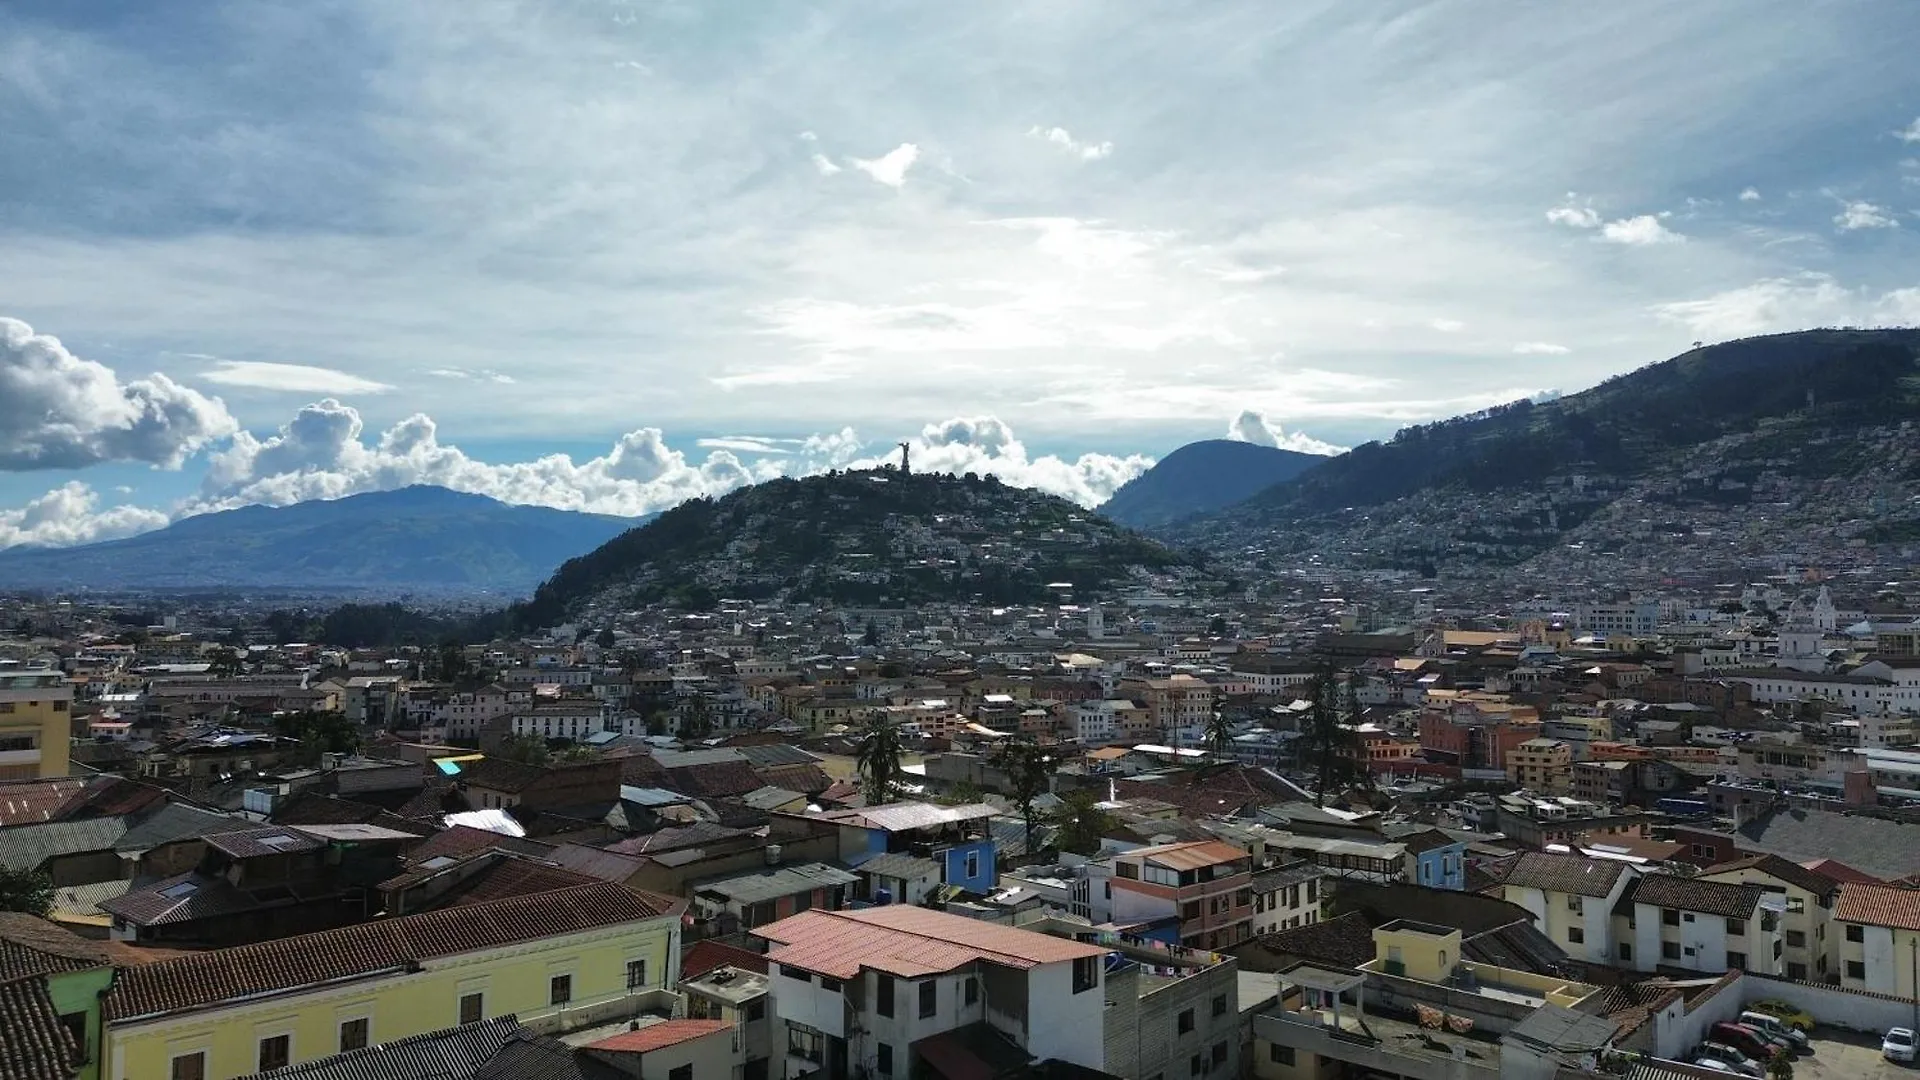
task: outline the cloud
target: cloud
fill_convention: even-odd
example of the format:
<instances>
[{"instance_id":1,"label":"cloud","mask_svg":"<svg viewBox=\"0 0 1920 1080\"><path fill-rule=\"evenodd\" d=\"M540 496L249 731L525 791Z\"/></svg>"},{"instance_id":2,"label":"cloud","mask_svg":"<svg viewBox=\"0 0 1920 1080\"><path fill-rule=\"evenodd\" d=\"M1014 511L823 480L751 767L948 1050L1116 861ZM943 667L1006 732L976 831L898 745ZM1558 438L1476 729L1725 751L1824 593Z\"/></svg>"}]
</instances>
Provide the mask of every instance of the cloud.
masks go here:
<instances>
[{"instance_id":1,"label":"cloud","mask_svg":"<svg viewBox=\"0 0 1920 1080\"><path fill-rule=\"evenodd\" d=\"M182 508L188 514L258 503L276 506L425 483L488 496L507 502L629 516L662 510L694 497L722 494L744 485L781 476L806 476L831 468L862 467L894 459L890 453L868 456L866 445L851 427L792 440L725 435L697 440L710 453L698 463L668 446L660 428L644 427L625 434L604 454L581 461L557 453L528 461L496 464L475 460L456 446L439 442L436 423L423 413L408 417L373 437L356 408L330 398L300 408L295 417L267 438L240 431L229 448L214 454L200 492ZM990 416L927 424L912 442L914 468L925 471L994 473L1007 483L1040 489L1091 507L1153 463L1149 456L1088 453L1071 460L1052 455L1032 456L1006 423ZM758 458L744 464L735 451Z\"/></svg>"},{"instance_id":2,"label":"cloud","mask_svg":"<svg viewBox=\"0 0 1920 1080\"><path fill-rule=\"evenodd\" d=\"M1435 330L1444 333L1457 333L1465 329L1466 324L1460 320L1448 318L1437 318L1429 321L1429 326Z\"/></svg>"},{"instance_id":3,"label":"cloud","mask_svg":"<svg viewBox=\"0 0 1920 1080\"><path fill-rule=\"evenodd\" d=\"M1761 194L1755 187L1747 187L1742 190L1738 196L1739 201L1746 202L1752 202L1759 201L1763 198Z\"/></svg>"},{"instance_id":4,"label":"cloud","mask_svg":"<svg viewBox=\"0 0 1920 1080\"><path fill-rule=\"evenodd\" d=\"M1245 409L1228 424L1227 439L1309 454L1329 456L1344 453L1347 448L1334 445L1297 432L1287 432L1279 423L1268 421L1262 413Z\"/></svg>"},{"instance_id":5,"label":"cloud","mask_svg":"<svg viewBox=\"0 0 1920 1080\"><path fill-rule=\"evenodd\" d=\"M1894 133L1897 138L1910 143L1920 143L1920 117L1916 117L1907 127Z\"/></svg>"},{"instance_id":6,"label":"cloud","mask_svg":"<svg viewBox=\"0 0 1920 1080\"><path fill-rule=\"evenodd\" d=\"M842 171L841 167L833 162L823 154L816 152L809 156L811 161L822 176L829 176L837 174Z\"/></svg>"},{"instance_id":7,"label":"cloud","mask_svg":"<svg viewBox=\"0 0 1920 1080\"><path fill-rule=\"evenodd\" d=\"M1539 341L1517 343L1512 347L1512 352L1517 355L1567 355L1572 351L1569 347L1554 343Z\"/></svg>"},{"instance_id":8,"label":"cloud","mask_svg":"<svg viewBox=\"0 0 1920 1080\"><path fill-rule=\"evenodd\" d=\"M1668 229L1656 215L1644 214L1633 217L1609 222L1602 227L1600 238L1607 242L1633 246L1641 246L1682 242L1685 238L1681 235Z\"/></svg>"},{"instance_id":9,"label":"cloud","mask_svg":"<svg viewBox=\"0 0 1920 1080\"><path fill-rule=\"evenodd\" d=\"M1700 340L1720 340L1820 326L1860 326L1875 327L1920 325L1920 287L1883 291L1845 287L1826 274L1806 274L1793 278L1769 278L1700 299L1658 305L1653 309L1659 318L1684 326Z\"/></svg>"},{"instance_id":10,"label":"cloud","mask_svg":"<svg viewBox=\"0 0 1920 1080\"><path fill-rule=\"evenodd\" d=\"M1546 212L1546 218L1549 222L1584 229L1597 228L1601 223L1601 218L1597 211L1589 206L1567 205L1553 208Z\"/></svg>"},{"instance_id":11,"label":"cloud","mask_svg":"<svg viewBox=\"0 0 1920 1080\"><path fill-rule=\"evenodd\" d=\"M142 462L173 469L199 448L234 431L237 426L221 401L178 384L161 373L123 383L104 365L74 356L53 336L35 334L27 323L0 316L0 470L79 468L109 461Z\"/></svg>"},{"instance_id":12,"label":"cloud","mask_svg":"<svg viewBox=\"0 0 1920 1080\"><path fill-rule=\"evenodd\" d=\"M1114 145L1108 141L1093 143L1076 140L1067 129L1057 126L1044 129L1035 125L1028 132L1028 136L1040 138L1074 156L1086 161L1098 160L1110 156Z\"/></svg>"},{"instance_id":13,"label":"cloud","mask_svg":"<svg viewBox=\"0 0 1920 1080\"><path fill-rule=\"evenodd\" d=\"M426 374L432 377L465 381L470 380L486 382L503 385L513 385L518 381L510 375L489 369L470 370L462 368L442 367L427 370Z\"/></svg>"},{"instance_id":14,"label":"cloud","mask_svg":"<svg viewBox=\"0 0 1920 1080\"><path fill-rule=\"evenodd\" d=\"M201 373L201 378L224 385L284 392L336 394L376 394L394 389L390 385L329 368L297 364L216 359L215 366Z\"/></svg>"},{"instance_id":15,"label":"cloud","mask_svg":"<svg viewBox=\"0 0 1920 1080\"><path fill-rule=\"evenodd\" d=\"M898 189L904 185L907 174L920 155L919 147L913 143L903 143L878 159L850 159L853 165L877 182Z\"/></svg>"},{"instance_id":16,"label":"cloud","mask_svg":"<svg viewBox=\"0 0 1920 1080\"><path fill-rule=\"evenodd\" d=\"M1890 229L1899 227L1899 222L1887 208L1862 200L1846 201L1840 213L1833 218L1834 223L1842 232L1864 229Z\"/></svg>"},{"instance_id":17,"label":"cloud","mask_svg":"<svg viewBox=\"0 0 1920 1080\"><path fill-rule=\"evenodd\" d=\"M59 547L127 537L168 525L168 515L162 512L128 505L115 506L104 510L99 509L99 495L83 482L71 481L28 502L18 509L0 509L0 549L22 546Z\"/></svg>"}]
</instances>

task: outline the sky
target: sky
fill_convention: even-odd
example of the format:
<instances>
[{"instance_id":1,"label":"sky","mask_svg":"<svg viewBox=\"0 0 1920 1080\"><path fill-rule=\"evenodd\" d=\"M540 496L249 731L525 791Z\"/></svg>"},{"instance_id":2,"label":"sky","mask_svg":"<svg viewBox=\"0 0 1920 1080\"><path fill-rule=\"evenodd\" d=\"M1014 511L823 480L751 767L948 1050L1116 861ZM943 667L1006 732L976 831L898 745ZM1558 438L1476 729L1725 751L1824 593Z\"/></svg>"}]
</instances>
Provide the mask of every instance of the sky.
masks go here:
<instances>
[{"instance_id":1,"label":"sky","mask_svg":"<svg viewBox=\"0 0 1920 1080\"><path fill-rule=\"evenodd\" d=\"M141 532L194 513L434 482L524 503L636 515L768 477L871 462L909 441L917 468L976 469L1094 505L1172 447L1224 436L1324 454L1424 421L1542 393L1571 392L1707 341L1822 325L1920 323L1920 11L1911 0L1615 0L1597 5L1391 0L718 4L675 0L187 0L167 4L14 0L0 6L0 545L80 543Z\"/></svg>"}]
</instances>

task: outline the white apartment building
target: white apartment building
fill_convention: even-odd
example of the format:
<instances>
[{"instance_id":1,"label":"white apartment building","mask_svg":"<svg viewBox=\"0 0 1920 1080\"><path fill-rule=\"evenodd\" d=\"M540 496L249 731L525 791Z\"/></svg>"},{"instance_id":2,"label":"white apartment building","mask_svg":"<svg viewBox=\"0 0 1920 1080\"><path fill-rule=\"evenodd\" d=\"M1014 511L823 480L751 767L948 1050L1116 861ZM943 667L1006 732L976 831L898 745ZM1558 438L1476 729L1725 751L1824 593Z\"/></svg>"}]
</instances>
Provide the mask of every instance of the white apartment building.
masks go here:
<instances>
[{"instance_id":1,"label":"white apartment building","mask_svg":"<svg viewBox=\"0 0 1920 1080\"><path fill-rule=\"evenodd\" d=\"M1103 947L913 906L891 905L855 911L810 910L753 930L769 944L775 1075L787 1078L868 1076L904 1078L918 1073L916 1058L963 1051L958 1040L941 1038L961 1028L982 1022L1038 1060L1055 1059L1098 1070L1105 1066Z\"/></svg>"},{"instance_id":2,"label":"white apartment building","mask_svg":"<svg viewBox=\"0 0 1920 1080\"><path fill-rule=\"evenodd\" d=\"M1251 883L1254 905L1252 933L1255 937L1318 922L1325 888L1325 871L1312 861L1299 861L1255 874Z\"/></svg>"},{"instance_id":3,"label":"white apartment building","mask_svg":"<svg viewBox=\"0 0 1920 1080\"><path fill-rule=\"evenodd\" d=\"M1659 624L1660 606L1657 602L1631 601L1608 603L1591 603L1576 605L1573 612L1577 627L1586 632L1600 635L1616 633L1635 635L1649 635L1655 632Z\"/></svg>"},{"instance_id":4,"label":"white apartment building","mask_svg":"<svg viewBox=\"0 0 1920 1080\"><path fill-rule=\"evenodd\" d=\"M1920 713L1920 673L1897 672L1883 664L1868 664L1850 674L1827 674L1785 669L1741 669L1726 672L1723 677L1749 685L1753 703L1788 703L1817 699L1828 701L1860 713L1908 714Z\"/></svg>"}]
</instances>

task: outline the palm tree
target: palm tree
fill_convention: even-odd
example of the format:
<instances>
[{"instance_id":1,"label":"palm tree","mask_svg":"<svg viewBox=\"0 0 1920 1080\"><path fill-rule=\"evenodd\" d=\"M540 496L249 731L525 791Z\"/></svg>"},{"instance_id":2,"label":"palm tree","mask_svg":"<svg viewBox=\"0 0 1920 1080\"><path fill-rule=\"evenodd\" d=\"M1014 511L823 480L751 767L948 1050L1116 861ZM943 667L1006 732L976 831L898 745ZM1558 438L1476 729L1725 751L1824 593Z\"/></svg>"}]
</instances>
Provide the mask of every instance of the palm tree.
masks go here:
<instances>
[{"instance_id":1,"label":"palm tree","mask_svg":"<svg viewBox=\"0 0 1920 1080\"><path fill-rule=\"evenodd\" d=\"M1033 805L1038 796L1049 791L1053 772L1053 756L1028 737L1015 737L1007 740L995 751L991 763L1006 776L1009 789L1007 794L1020 811L1024 826L1027 853L1033 852L1035 822Z\"/></svg>"},{"instance_id":2,"label":"palm tree","mask_svg":"<svg viewBox=\"0 0 1920 1080\"><path fill-rule=\"evenodd\" d=\"M856 757L856 768L863 782L863 794L868 805L876 805L887 802L901 770L902 746L897 728L883 717L876 716L867 723L859 739Z\"/></svg>"},{"instance_id":3,"label":"palm tree","mask_svg":"<svg viewBox=\"0 0 1920 1080\"><path fill-rule=\"evenodd\" d=\"M1218 758L1225 759L1231 756L1232 729L1223 712L1216 709L1209 720L1206 729L1206 741Z\"/></svg>"},{"instance_id":4,"label":"palm tree","mask_svg":"<svg viewBox=\"0 0 1920 1080\"><path fill-rule=\"evenodd\" d=\"M1303 766L1312 766L1316 775L1316 806L1324 806L1327 792L1336 785L1351 781L1359 771L1356 752L1359 737L1357 731L1345 723L1346 717L1341 705L1343 686L1330 662L1307 686L1311 707L1304 718L1296 745L1298 759Z\"/></svg>"},{"instance_id":5,"label":"palm tree","mask_svg":"<svg viewBox=\"0 0 1920 1080\"><path fill-rule=\"evenodd\" d=\"M1098 805L1098 801L1094 793L1086 789L1073 789L1061 795L1061 806L1053 812L1052 821L1060 828L1059 845L1062 849L1084 855L1092 855L1098 852L1105 834L1113 825L1113 817Z\"/></svg>"}]
</instances>

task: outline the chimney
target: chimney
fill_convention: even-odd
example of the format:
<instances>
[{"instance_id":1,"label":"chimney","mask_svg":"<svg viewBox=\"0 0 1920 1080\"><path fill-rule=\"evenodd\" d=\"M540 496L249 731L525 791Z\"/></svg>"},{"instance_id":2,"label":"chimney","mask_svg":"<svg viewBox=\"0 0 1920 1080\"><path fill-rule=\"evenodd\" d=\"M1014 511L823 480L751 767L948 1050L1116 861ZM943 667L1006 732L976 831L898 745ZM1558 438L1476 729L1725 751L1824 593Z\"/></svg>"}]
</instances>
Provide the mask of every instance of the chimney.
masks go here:
<instances>
[{"instance_id":1,"label":"chimney","mask_svg":"<svg viewBox=\"0 0 1920 1080\"><path fill-rule=\"evenodd\" d=\"M770 866L777 866L781 864L782 858L782 846L777 844L768 844L765 848L765 865Z\"/></svg>"}]
</instances>

